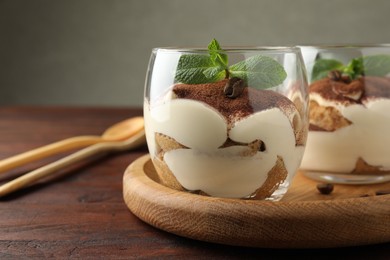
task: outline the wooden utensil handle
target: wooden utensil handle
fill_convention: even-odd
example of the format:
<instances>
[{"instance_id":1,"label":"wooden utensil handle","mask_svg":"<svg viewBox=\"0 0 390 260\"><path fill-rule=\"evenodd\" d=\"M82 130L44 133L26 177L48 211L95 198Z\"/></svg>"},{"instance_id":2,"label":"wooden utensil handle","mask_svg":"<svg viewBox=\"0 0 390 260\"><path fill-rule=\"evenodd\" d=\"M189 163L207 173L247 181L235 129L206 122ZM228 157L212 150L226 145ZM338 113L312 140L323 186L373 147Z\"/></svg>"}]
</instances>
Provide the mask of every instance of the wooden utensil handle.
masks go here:
<instances>
[{"instance_id":1,"label":"wooden utensil handle","mask_svg":"<svg viewBox=\"0 0 390 260\"><path fill-rule=\"evenodd\" d=\"M101 137L97 136L81 136L77 137L73 137L44 146L10 157L6 159L0 161L0 173L33 161L49 156L62 152L73 149L83 147L94 144L104 141Z\"/></svg>"}]
</instances>

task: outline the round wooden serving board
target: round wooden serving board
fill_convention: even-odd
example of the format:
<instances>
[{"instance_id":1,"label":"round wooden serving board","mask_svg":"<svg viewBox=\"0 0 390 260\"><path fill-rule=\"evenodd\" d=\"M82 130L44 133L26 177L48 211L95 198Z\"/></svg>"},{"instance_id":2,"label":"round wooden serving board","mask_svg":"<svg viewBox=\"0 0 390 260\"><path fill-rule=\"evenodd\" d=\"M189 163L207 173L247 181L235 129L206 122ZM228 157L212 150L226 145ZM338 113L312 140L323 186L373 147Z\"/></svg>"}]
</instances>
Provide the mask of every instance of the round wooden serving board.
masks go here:
<instances>
[{"instance_id":1,"label":"round wooden serving board","mask_svg":"<svg viewBox=\"0 0 390 260\"><path fill-rule=\"evenodd\" d=\"M390 242L390 195L375 196L376 190L390 190L390 183L357 186L347 185L335 185L334 191L329 195L321 195L316 188L317 182L308 179L298 172L288 192L281 201L277 202L218 198L202 196L170 189L160 184L149 155L145 155L132 163L127 169L124 175L123 184L124 199L129 209L142 220L160 229L185 237L205 241L230 245L271 248L321 248L365 245L386 242ZM366 194L370 196L361 197Z\"/></svg>"}]
</instances>

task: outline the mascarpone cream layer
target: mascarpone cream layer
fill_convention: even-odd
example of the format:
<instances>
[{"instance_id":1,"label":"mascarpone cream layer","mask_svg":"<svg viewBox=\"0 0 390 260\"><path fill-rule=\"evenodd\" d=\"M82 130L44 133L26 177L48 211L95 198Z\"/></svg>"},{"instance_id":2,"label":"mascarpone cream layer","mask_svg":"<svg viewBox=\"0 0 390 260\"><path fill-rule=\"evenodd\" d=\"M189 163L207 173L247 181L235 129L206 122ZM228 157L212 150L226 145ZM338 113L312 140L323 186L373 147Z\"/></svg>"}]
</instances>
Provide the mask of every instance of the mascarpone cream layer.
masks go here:
<instances>
[{"instance_id":1,"label":"mascarpone cream layer","mask_svg":"<svg viewBox=\"0 0 390 260\"><path fill-rule=\"evenodd\" d=\"M164 160L181 185L188 190L201 190L213 196L240 198L249 196L264 183L269 172L275 164L278 156L282 156L290 178L296 171L303 155L304 147L295 147L295 136L289 119L280 109L274 108L258 112L239 121L229 130L226 121L218 111L211 107L198 101L183 99L174 99L152 108L145 102L144 108L145 126L149 149L151 156L156 155L155 133L161 133L171 137L180 143L188 147L190 149L177 149L165 153ZM250 157L241 156L243 150L248 148L241 146L233 146L225 148L218 148L225 142L228 137L236 142L247 143L260 139L265 143L266 150Z\"/></svg>"},{"instance_id":2,"label":"mascarpone cream layer","mask_svg":"<svg viewBox=\"0 0 390 260\"><path fill-rule=\"evenodd\" d=\"M351 121L351 125L344 127L333 132L313 131L309 132L307 141L305 154L300 168L312 170L346 173L351 172L355 167L356 161L360 157L370 165L379 167L382 170L390 170L390 99L376 99L367 101L364 105L357 104L345 106L331 102L316 95L311 98L318 102L322 106L332 106L338 109L344 117Z\"/></svg>"}]
</instances>

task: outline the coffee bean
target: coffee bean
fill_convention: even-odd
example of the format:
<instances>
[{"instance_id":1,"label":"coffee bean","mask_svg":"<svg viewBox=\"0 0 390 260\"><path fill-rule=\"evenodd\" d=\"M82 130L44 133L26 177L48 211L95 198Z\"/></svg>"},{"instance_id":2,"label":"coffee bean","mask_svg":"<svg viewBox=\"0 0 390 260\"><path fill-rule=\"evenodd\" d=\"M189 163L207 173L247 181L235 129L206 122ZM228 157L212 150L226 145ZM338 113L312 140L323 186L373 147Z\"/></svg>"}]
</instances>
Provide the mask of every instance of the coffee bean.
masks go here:
<instances>
[{"instance_id":1,"label":"coffee bean","mask_svg":"<svg viewBox=\"0 0 390 260\"><path fill-rule=\"evenodd\" d=\"M224 94L228 97L233 99L239 96L244 90L247 86L245 81L240 78L236 77L234 77L229 79L224 88Z\"/></svg>"},{"instance_id":2,"label":"coffee bean","mask_svg":"<svg viewBox=\"0 0 390 260\"><path fill-rule=\"evenodd\" d=\"M317 188L320 193L323 194L329 194L333 191L334 187L333 184L327 183L319 183L321 184L317 184Z\"/></svg>"},{"instance_id":3,"label":"coffee bean","mask_svg":"<svg viewBox=\"0 0 390 260\"><path fill-rule=\"evenodd\" d=\"M382 195L386 195L390 194L390 190L379 190L375 192L375 195L379 195L377 196Z\"/></svg>"},{"instance_id":4,"label":"coffee bean","mask_svg":"<svg viewBox=\"0 0 390 260\"><path fill-rule=\"evenodd\" d=\"M334 81L339 81L341 79L342 75L341 71L337 70L333 70L328 73L328 78Z\"/></svg>"},{"instance_id":5,"label":"coffee bean","mask_svg":"<svg viewBox=\"0 0 390 260\"><path fill-rule=\"evenodd\" d=\"M341 79L343 82L348 84L351 83L351 79L350 76L346 75L343 75L341 78Z\"/></svg>"}]
</instances>

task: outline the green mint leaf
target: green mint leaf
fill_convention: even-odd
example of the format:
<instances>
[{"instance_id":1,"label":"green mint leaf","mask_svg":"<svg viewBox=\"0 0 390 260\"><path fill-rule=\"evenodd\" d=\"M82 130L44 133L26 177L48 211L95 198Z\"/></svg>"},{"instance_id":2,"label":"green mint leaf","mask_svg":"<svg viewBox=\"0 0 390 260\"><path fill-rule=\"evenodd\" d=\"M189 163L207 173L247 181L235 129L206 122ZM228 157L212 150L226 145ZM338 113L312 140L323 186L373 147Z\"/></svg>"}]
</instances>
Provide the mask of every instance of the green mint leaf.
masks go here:
<instances>
[{"instance_id":1,"label":"green mint leaf","mask_svg":"<svg viewBox=\"0 0 390 260\"><path fill-rule=\"evenodd\" d=\"M248 85L255 88L259 88L263 89L272 87L280 84L286 79L287 75L282 65L273 59L267 56L257 55L258 56L253 56L243 61L237 63L229 67L229 70L231 77L238 77L246 81L247 81Z\"/></svg>"},{"instance_id":2,"label":"green mint leaf","mask_svg":"<svg viewBox=\"0 0 390 260\"><path fill-rule=\"evenodd\" d=\"M390 72L390 55L373 55L371 56L366 56L362 58L363 60L364 75L373 76L382 76L382 77L386 75Z\"/></svg>"},{"instance_id":3,"label":"green mint leaf","mask_svg":"<svg viewBox=\"0 0 390 260\"><path fill-rule=\"evenodd\" d=\"M215 63L216 66L220 66L224 68L227 68L228 62L228 56L225 54L220 52L223 50L221 49L220 45L216 39L214 39L209 43L208 48L210 55L211 60Z\"/></svg>"},{"instance_id":4,"label":"green mint leaf","mask_svg":"<svg viewBox=\"0 0 390 260\"><path fill-rule=\"evenodd\" d=\"M329 72L333 70L341 70L344 68L343 64L339 61L332 59L320 59L315 62L315 63L312 70L312 75L311 77L312 81L320 80L321 79L326 78Z\"/></svg>"},{"instance_id":5,"label":"green mint leaf","mask_svg":"<svg viewBox=\"0 0 390 260\"><path fill-rule=\"evenodd\" d=\"M191 54L187 55L182 55L179 60L178 65L176 70L175 81L188 84L199 84L211 82L214 82L220 79L221 75L219 75L220 70L221 72L220 66L215 66L214 62L210 58L210 56L206 55ZM210 70L215 69L215 72Z\"/></svg>"}]
</instances>

